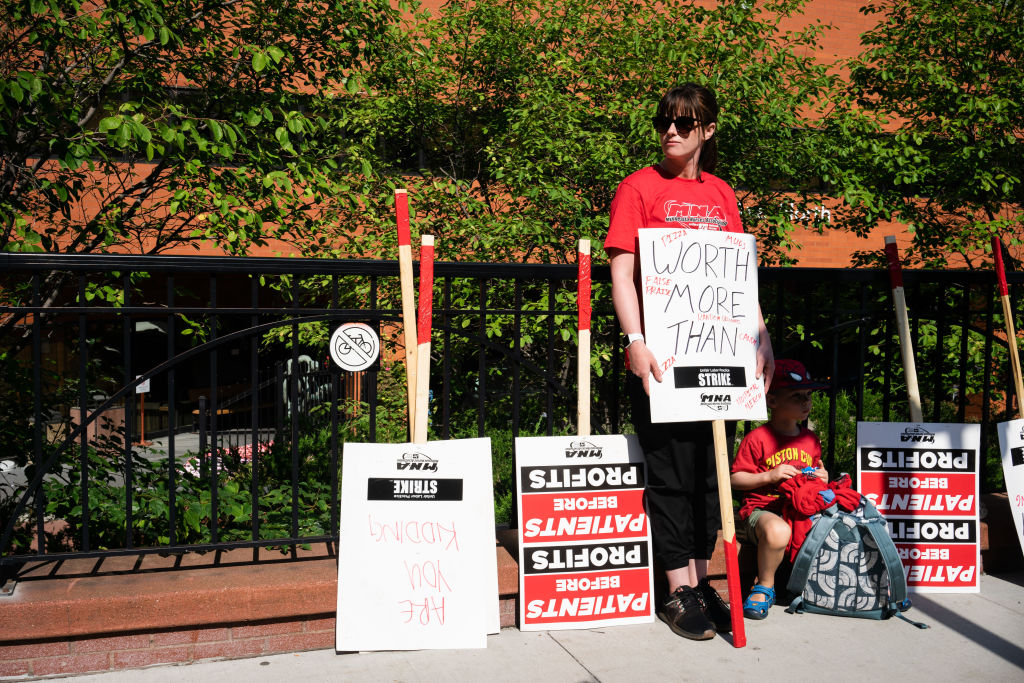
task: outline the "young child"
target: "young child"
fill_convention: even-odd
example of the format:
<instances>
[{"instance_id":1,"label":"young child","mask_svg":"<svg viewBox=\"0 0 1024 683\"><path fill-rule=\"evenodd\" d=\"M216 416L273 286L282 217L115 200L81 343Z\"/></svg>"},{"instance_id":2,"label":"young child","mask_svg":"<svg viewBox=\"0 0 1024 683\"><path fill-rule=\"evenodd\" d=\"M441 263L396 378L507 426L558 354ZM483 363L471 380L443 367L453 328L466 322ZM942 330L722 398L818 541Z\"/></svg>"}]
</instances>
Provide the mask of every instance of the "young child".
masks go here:
<instances>
[{"instance_id":1,"label":"young child","mask_svg":"<svg viewBox=\"0 0 1024 683\"><path fill-rule=\"evenodd\" d=\"M807 419L812 405L811 390L827 387L822 383L812 381L804 365L797 360L777 359L773 378L766 399L770 417L767 423L749 432L742 441L731 469L731 484L733 488L745 492L739 515L745 525L748 538L757 544L757 580L744 605L744 616L753 619L764 619L775 600L775 573L781 563L792 535L792 527L781 515L784 501L780 496L780 484L800 474L806 468L814 468L813 474L824 481L828 481L828 474L822 466L820 441L814 433L801 423Z\"/></svg>"}]
</instances>

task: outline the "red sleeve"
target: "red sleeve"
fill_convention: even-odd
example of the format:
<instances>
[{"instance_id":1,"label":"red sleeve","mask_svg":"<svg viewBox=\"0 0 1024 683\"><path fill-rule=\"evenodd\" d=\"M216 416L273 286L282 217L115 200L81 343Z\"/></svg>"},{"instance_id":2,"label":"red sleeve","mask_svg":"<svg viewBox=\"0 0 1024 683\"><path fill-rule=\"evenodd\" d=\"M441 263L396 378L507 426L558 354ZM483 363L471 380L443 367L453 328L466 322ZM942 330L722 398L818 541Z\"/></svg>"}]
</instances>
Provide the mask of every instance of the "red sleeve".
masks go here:
<instances>
[{"instance_id":1,"label":"red sleeve","mask_svg":"<svg viewBox=\"0 0 1024 683\"><path fill-rule=\"evenodd\" d=\"M642 197L638 190L630 184L623 181L619 186L613 199L610 209L609 230L604 245L606 252L613 247L631 253L635 253L638 229L645 225Z\"/></svg>"},{"instance_id":2,"label":"red sleeve","mask_svg":"<svg viewBox=\"0 0 1024 683\"><path fill-rule=\"evenodd\" d=\"M745 435L732 466L732 472L742 472L759 473L765 471L765 456L774 449L771 438L766 437L764 429L760 427ZM767 485L741 492L741 503L739 514L740 519L747 519L754 509L777 506L778 494L774 486Z\"/></svg>"}]
</instances>

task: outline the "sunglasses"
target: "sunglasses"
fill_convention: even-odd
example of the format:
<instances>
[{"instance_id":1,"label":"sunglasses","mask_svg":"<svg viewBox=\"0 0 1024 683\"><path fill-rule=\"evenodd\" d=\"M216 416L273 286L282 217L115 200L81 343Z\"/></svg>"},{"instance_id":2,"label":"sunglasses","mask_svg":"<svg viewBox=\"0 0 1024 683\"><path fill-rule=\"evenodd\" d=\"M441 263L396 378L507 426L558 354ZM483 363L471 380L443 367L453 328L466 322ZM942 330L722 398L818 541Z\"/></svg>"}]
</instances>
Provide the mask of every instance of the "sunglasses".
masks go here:
<instances>
[{"instance_id":1,"label":"sunglasses","mask_svg":"<svg viewBox=\"0 0 1024 683\"><path fill-rule=\"evenodd\" d=\"M680 116L673 118L659 115L653 117L652 121L656 130L662 134L666 133L674 123L677 133L683 135L689 133L694 127L700 124L699 120L691 116Z\"/></svg>"}]
</instances>

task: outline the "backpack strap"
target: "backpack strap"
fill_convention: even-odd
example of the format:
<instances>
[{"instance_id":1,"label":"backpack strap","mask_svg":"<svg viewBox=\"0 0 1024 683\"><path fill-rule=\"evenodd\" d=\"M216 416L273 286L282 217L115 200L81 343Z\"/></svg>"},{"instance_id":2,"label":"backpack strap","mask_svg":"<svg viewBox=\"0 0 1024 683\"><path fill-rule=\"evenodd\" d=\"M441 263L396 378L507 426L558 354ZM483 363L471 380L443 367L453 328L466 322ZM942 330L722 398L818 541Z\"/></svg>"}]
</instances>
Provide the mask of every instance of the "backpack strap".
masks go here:
<instances>
[{"instance_id":1,"label":"backpack strap","mask_svg":"<svg viewBox=\"0 0 1024 683\"><path fill-rule=\"evenodd\" d=\"M861 524L868 531L875 543L885 564L889 579L889 601L887 605L887 612L924 630L930 627L926 624L914 621L904 616L902 612L910 608L910 602L907 598L907 585L902 563L889 534L885 520L870 500L864 497L864 520Z\"/></svg>"},{"instance_id":2,"label":"backpack strap","mask_svg":"<svg viewBox=\"0 0 1024 683\"><path fill-rule=\"evenodd\" d=\"M899 606L906 598L907 592L906 581L902 563L890 538L885 527L885 522L881 520L867 520L860 525L866 529L873 539L884 562L889 580L889 593L887 607L889 613L894 614L899 612Z\"/></svg>"},{"instance_id":3,"label":"backpack strap","mask_svg":"<svg viewBox=\"0 0 1024 683\"><path fill-rule=\"evenodd\" d=\"M898 611L895 616L900 619L907 622L920 629L927 629L931 626L922 622L912 620L905 616L902 611ZM906 601L907 605L907 608L909 608L909 600Z\"/></svg>"},{"instance_id":4,"label":"backpack strap","mask_svg":"<svg viewBox=\"0 0 1024 683\"><path fill-rule=\"evenodd\" d=\"M803 599L802 595L798 595L793 597L789 605L786 609L785 612L789 614L800 614L804 613Z\"/></svg>"},{"instance_id":5,"label":"backpack strap","mask_svg":"<svg viewBox=\"0 0 1024 683\"><path fill-rule=\"evenodd\" d=\"M903 566L888 531L886 522L871 501L865 497L863 501L864 505L864 520L861 524L869 533L878 549L885 564L889 577L890 606L894 607L906 599L907 591L906 578L903 570Z\"/></svg>"},{"instance_id":6,"label":"backpack strap","mask_svg":"<svg viewBox=\"0 0 1024 683\"><path fill-rule=\"evenodd\" d=\"M812 563L828 535L839 520L837 515L838 506L834 504L821 512L811 528L793 561L791 574L786 588L792 595L800 596L808 579Z\"/></svg>"}]
</instances>

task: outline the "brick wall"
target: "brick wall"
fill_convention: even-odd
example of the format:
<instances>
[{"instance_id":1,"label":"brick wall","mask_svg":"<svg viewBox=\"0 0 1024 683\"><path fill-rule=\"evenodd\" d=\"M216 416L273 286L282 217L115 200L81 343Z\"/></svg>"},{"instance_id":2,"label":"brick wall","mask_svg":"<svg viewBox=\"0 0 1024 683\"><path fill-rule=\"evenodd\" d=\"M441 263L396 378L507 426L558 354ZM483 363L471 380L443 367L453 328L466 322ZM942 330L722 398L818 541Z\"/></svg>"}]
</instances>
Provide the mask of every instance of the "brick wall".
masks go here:
<instances>
[{"instance_id":1,"label":"brick wall","mask_svg":"<svg viewBox=\"0 0 1024 683\"><path fill-rule=\"evenodd\" d=\"M117 557L101 560L87 559L31 564L22 569L12 595L0 597L0 679L53 676L136 668L161 664L181 664L213 659L231 659L334 647L338 577L337 563L329 546L314 546L309 550L300 549L292 556L262 549L256 561L251 550L172 556ZM501 626L514 626L518 575L517 563L503 545L496 545Z\"/></svg>"},{"instance_id":2,"label":"brick wall","mask_svg":"<svg viewBox=\"0 0 1024 683\"><path fill-rule=\"evenodd\" d=\"M333 614L325 614L319 617L294 620L290 619L198 628L185 628L166 631L132 632L106 636L40 640L0 644L0 677L41 677L137 668L160 664L182 664L211 659L247 657L334 647L335 618Z\"/></svg>"},{"instance_id":3,"label":"brick wall","mask_svg":"<svg viewBox=\"0 0 1024 683\"><path fill-rule=\"evenodd\" d=\"M911 236L903 226L892 223L883 223L869 233L867 237L861 237L846 231L833 230L820 234L811 229L799 227L793 232L793 238L801 247L790 252L800 267L829 268L851 268L851 260L854 253L860 251L882 252L884 248L884 238L889 235L895 235L901 251L911 242Z\"/></svg>"},{"instance_id":4,"label":"brick wall","mask_svg":"<svg viewBox=\"0 0 1024 683\"><path fill-rule=\"evenodd\" d=\"M834 62L858 55L862 48L860 41L861 34L878 24L879 15L866 16L860 13L859 9L866 4L863 0L810 0L807 5L801 23L805 24L816 19L833 27L825 33L821 42L820 58L827 62Z\"/></svg>"}]
</instances>

